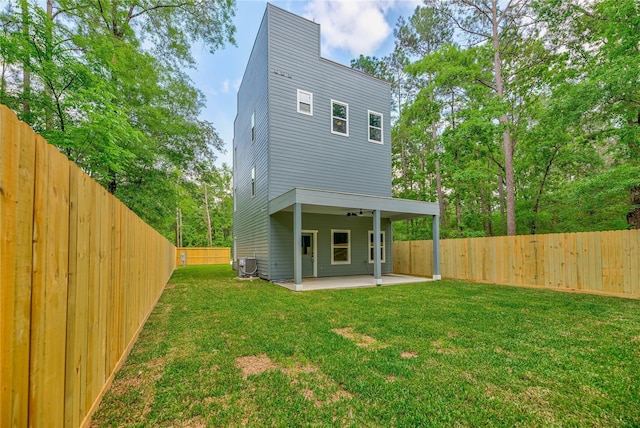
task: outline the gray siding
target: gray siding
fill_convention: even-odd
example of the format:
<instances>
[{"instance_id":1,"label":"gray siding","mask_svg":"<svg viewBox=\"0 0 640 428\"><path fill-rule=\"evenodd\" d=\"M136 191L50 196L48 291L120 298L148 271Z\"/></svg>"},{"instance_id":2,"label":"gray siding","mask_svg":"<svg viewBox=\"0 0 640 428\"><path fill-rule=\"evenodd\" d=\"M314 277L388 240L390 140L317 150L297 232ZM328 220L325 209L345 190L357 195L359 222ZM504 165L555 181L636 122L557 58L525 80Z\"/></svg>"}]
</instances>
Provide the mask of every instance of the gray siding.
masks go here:
<instances>
[{"instance_id":1,"label":"gray siding","mask_svg":"<svg viewBox=\"0 0 640 428\"><path fill-rule=\"evenodd\" d=\"M391 197L390 84L320 57L320 25L268 4L238 94L238 107L234 130L234 181L236 209L233 216L236 257L257 256L260 277L275 279L292 278L293 271L292 213L280 212L269 218L268 201L296 187L300 187ZM318 230L318 276L346 275L372 273L373 265L368 263L368 230L372 229L372 218L302 214L303 229ZM351 265L331 265L331 229L351 229ZM331 134L331 99L349 104L349 137ZM368 142L368 110L384 114L384 145ZM297 89L313 93L313 116L297 113ZM391 227L388 219L382 219L382 229L386 231L386 261L382 272L391 272ZM254 109L256 116L256 142L251 142L250 117ZM256 165L256 196L251 198L251 168Z\"/></svg>"},{"instance_id":2,"label":"gray siding","mask_svg":"<svg viewBox=\"0 0 640 428\"><path fill-rule=\"evenodd\" d=\"M238 93L237 114L234 126L234 186L236 190L236 210L233 215L234 233L236 251L235 258L256 256L258 261L258 275L268 278L269 255L268 242L268 217L267 213L269 169L268 164L269 136L268 105L268 21L265 17L260 28ZM251 197L251 169L255 165L256 171L255 197ZM256 136L255 142L251 142L251 115L255 110Z\"/></svg>"},{"instance_id":3,"label":"gray siding","mask_svg":"<svg viewBox=\"0 0 640 428\"><path fill-rule=\"evenodd\" d=\"M353 217L311 214L302 214L302 229L318 231L317 253L318 261L318 277L331 276L373 274L373 264L368 262L368 232L373 229L373 217ZM271 241L279 243L277 251L273 251L270 258L272 280L293 278L293 216L291 212L280 212L271 216ZM347 265L331 265L331 229L343 229L351 231L351 263ZM381 219L381 230L385 232L386 243L385 247L386 261L382 265L382 273L392 273L391 225L388 219Z\"/></svg>"},{"instance_id":4,"label":"gray siding","mask_svg":"<svg viewBox=\"0 0 640 428\"><path fill-rule=\"evenodd\" d=\"M295 187L303 187L391 197L391 146L389 109L390 105L390 89L388 83L335 63L320 58L320 25L268 5L270 58L269 82L270 132L270 163L271 171L269 189L271 199ZM331 99L349 104L349 137L331 134ZM368 142L368 109L384 114L384 145ZM297 88L313 93L313 116L297 113Z\"/></svg>"}]
</instances>

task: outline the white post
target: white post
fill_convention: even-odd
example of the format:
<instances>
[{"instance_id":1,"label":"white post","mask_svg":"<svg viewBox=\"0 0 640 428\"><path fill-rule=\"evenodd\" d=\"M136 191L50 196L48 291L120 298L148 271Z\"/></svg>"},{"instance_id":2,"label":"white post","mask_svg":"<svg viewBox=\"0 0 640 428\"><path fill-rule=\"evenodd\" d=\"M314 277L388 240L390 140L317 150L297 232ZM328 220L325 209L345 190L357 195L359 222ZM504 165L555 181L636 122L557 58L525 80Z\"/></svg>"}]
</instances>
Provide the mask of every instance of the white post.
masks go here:
<instances>
[{"instance_id":1,"label":"white post","mask_svg":"<svg viewBox=\"0 0 640 428\"><path fill-rule=\"evenodd\" d=\"M440 268L440 256L439 233L439 216L434 214L433 219L432 227L433 233L433 279L437 280L441 279Z\"/></svg>"},{"instance_id":2,"label":"white post","mask_svg":"<svg viewBox=\"0 0 640 428\"><path fill-rule=\"evenodd\" d=\"M294 203L293 221L293 234L294 266L294 277L295 291L302 291L302 265L301 244L302 236L301 229L302 231L301 214L301 203Z\"/></svg>"},{"instance_id":3,"label":"white post","mask_svg":"<svg viewBox=\"0 0 640 428\"><path fill-rule=\"evenodd\" d=\"M374 255L373 259L374 263L374 279L376 286L382 285L381 268L381 259L380 255L381 245L380 234L381 236L380 223L380 210L374 210L373 223L373 238Z\"/></svg>"}]
</instances>

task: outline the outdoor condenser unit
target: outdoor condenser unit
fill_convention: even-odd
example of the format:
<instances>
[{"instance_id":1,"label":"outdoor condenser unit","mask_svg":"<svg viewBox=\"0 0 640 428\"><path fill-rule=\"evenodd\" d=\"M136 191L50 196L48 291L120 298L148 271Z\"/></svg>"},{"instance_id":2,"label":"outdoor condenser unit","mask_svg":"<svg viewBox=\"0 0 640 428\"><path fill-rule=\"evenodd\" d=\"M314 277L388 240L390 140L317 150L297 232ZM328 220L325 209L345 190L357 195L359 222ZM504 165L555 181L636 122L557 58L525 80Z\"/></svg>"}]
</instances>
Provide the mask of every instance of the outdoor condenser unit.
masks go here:
<instances>
[{"instance_id":1,"label":"outdoor condenser unit","mask_svg":"<svg viewBox=\"0 0 640 428\"><path fill-rule=\"evenodd\" d=\"M238 276L242 278L246 278L251 277L256 275L257 269L257 262L255 257L244 257L237 260L238 272Z\"/></svg>"}]
</instances>

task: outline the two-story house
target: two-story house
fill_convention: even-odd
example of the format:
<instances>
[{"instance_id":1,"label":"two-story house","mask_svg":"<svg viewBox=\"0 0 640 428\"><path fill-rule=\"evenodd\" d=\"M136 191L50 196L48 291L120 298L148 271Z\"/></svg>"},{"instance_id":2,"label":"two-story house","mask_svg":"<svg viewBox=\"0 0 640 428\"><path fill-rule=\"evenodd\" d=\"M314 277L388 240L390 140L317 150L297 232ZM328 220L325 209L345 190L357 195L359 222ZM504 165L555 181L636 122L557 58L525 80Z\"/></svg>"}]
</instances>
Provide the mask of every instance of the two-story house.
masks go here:
<instances>
[{"instance_id":1,"label":"two-story house","mask_svg":"<svg viewBox=\"0 0 640 428\"><path fill-rule=\"evenodd\" d=\"M302 290L302 277L311 277L373 274L372 283L382 284L382 274L392 272L392 221L429 216L434 218L434 277L439 278L438 253L438 204L392 198L390 111L390 85L385 81L320 57L320 25L268 4L257 35L237 96L237 114L234 126L233 160L234 164L234 258L256 257L258 276L270 280L294 280L296 290Z\"/></svg>"}]
</instances>

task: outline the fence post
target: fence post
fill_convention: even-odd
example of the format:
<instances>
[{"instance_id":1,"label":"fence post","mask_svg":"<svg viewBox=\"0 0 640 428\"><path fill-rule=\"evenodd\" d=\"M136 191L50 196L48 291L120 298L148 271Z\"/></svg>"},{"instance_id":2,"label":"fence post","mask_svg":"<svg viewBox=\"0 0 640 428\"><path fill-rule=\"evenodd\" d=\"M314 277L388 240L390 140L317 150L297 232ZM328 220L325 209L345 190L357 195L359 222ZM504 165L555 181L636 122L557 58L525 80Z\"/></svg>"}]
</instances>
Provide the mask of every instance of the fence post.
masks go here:
<instances>
[{"instance_id":1,"label":"fence post","mask_svg":"<svg viewBox=\"0 0 640 428\"><path fill-rule=\"evenodd\" d=\"M433 279L437 280L441 279L440 268L440 255L439 232L439 215L434 215L432 220L433 228L432 226L433 244Z\"/></svg>"}]
</instances>

